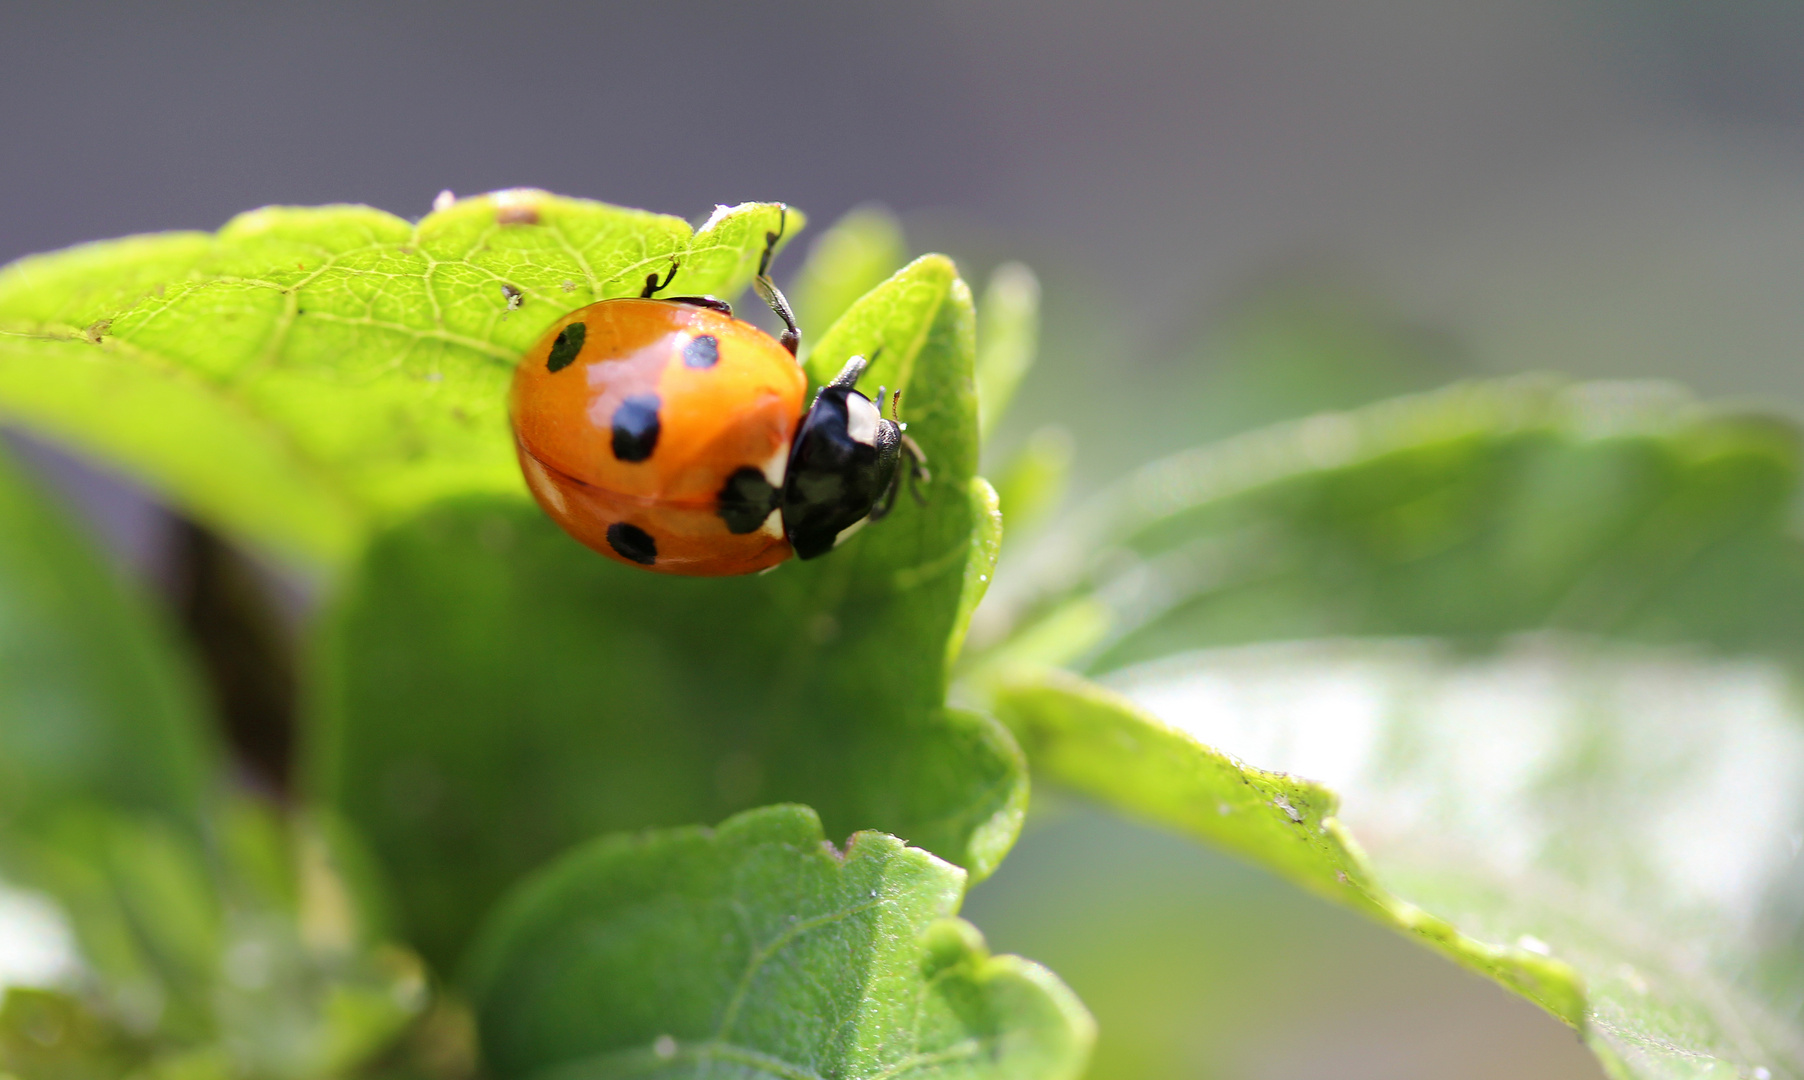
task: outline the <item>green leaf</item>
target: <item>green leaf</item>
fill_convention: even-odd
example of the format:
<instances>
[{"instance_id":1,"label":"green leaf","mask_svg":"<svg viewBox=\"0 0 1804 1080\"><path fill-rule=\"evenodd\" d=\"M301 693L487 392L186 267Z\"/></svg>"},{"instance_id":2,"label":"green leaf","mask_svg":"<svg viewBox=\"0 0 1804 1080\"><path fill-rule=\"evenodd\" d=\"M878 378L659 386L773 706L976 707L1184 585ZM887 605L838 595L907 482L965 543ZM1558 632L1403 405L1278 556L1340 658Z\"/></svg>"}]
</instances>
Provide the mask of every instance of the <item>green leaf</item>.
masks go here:
<instances>
[{"instance_id":1,"label":"green leaf","mask_svg":"<svg viewBox=\"0 0 1804 1080\"><path fill-rule=\"evenodd\" d=\"M819 235L810 246L808 256L788 294L799 323L804 328L803 357L812 349L813 341L809 334L829 328L858 299L884 281L907 260L908 251L900 224L887 209L868 205L852 210Z\"/></svg>"},{"instance_id":2,"label":"green leaf","mask_svg":"<svg viewBox=\"0 0 1804 1080\"><path fill-rule=\"evenodd\" d=\"M864 382L909 388L905 414L933 469L920 505L904 495L894 512L820 559L741 579L684 579L651 574L602 559L567 538L535 509L516 500L466 499L442 505L377 538L330 619L318 656L322 662L313 787L362 831L390 874L405 931L435 964L452 965L485 911L518 878L569 847L607 831L708 821L775 800L815 805L835 836L870 827L889 831L983 877L1019 832L1027 776L1011 736L990 718L946 707L947 659L988 580L1000 531L992 492L977 478L971 299L948 260L932 255L910 265L860 301L819 342L814 371L835 370L852 351L885 349Z\"/></svg>"},{"instance_id":3,"label":"green leaf","mask_svg":"<svg viewBox=\"0 0 1804 1080\"><path fill-rule=\"evenodd\" d=\"M1148 798L1150 761L1113 778L1081 761L1112 738L1137 738L1212 760L1195 738L1271 766L1330 780L1347 796L1341 813L1368 843L1376 881L1474 935L1573 968L1582 997L1572 1022L1614 1075L1659 1080L1728 1076L1804 1077L1799 1001L1804 1001L1804 890L1799 889L1798 848L1804 829L1804 731L1787 672L1769 662L1715 658L1694 649L1629 645L1561 635L1538 635L1484 656L1423 641L1291 643L1193 653L1122 672L1114 681L1165 723L1099 690L1072 691L1110 704L1106 717L1059 705L1041 711L1044 693L1023 682L1013 717L1037 734L1023 737L1039 764L1116 805L1214 841L1207 820L1218 785L1170 783L1162 796ZM1254 861L1280 868L1274 856L1241 847Z\"/></svg>"},{"instance_id":4,"label":"green leaf","mask_svg":"<svg viewBox=\"0 0 1804 1080\"><path fill-rule=\"evenodd\" d=\"M1201 645L1339 634L1430 634L1477 641L1540 626L1643 640L1692 641L1797 654L1804 637L1804 561L1785 521L1798 478L1797 433L1781 422L1704 407L1673 387L1656 384L1563 384L1543 378L1460 385L1343 414L1327 414L1241 436L1148 466L1097 500L1077 522L1023 560L1014 591L1002 590L984 641L996 642L1073 602L1106 607L1112 631L1082 662L1095 672Z\"/></svg>"},{"instance_id":5,"label":"green leaf","mask_svg":"<svg viewBox=\"0 0 1804 1080\"><path fill-rule=\"evenodd\" d=\"M1006 411L1020 383L1034 363L1038 347L1040 286L1037 278L1025 264L1007 262L994 270L979 307L979 352L976 371L980 409L980 431L986 438Z\"/></svg>"},{"instance_id":6,"label":"green leaf","mask_svg":"<svg viewBox=\"0 0 1804 1080\"><path fill-rule=\"evenodd\" d=\"M196 682L166 628L64 512L29 484L0 454L0 846L26 838L70 806L94 803L162 815L196 829L216 758Z\"/></svg>"},{"instance_id":7,"label":"green leaf","mask_svg":"<svg viewBox=\"0 0 1804 1080\"><path fill-rule=\"evenodd\" d=\"M1092 1023L1080 1003L1049 971L1014 956L990 957L975 929L953 918L966 884L962 871L880 832L860 832L841 854L825 842L819 820L806 807L780 806L745 813L714 830L688 828L601 840L569 854L522 886L497 915L475 950L471 981L487 1063L498 1077L728 1076L754 1078L922 1076L1027 1080L1075 1077L1082 1071L1092 1038Z\"/></svg>"},{"instance_id":8,"label":"green leaf","mask_svg":"<svg viewBox=\"0 0 1804 1080\"><path fill-rule=\"evenodd\" d=\"M369 525L451 493L520 490L504 409L514 358L563 312L598 299L638 294L646 275L682 263L675 285L689 293L734 293L745 286L779 210L774 203L723 208L697 233L680 219L530 191L510 191L461 201L414 224L368 207L268 208L238 216L215 235L184 233L128 238L25 259L0 271L0 415L113 461L206 523L292 556L331 562L349 556ZM802 227L801 214L789 212L790 232Z\"/></svg>"}]
</instances>

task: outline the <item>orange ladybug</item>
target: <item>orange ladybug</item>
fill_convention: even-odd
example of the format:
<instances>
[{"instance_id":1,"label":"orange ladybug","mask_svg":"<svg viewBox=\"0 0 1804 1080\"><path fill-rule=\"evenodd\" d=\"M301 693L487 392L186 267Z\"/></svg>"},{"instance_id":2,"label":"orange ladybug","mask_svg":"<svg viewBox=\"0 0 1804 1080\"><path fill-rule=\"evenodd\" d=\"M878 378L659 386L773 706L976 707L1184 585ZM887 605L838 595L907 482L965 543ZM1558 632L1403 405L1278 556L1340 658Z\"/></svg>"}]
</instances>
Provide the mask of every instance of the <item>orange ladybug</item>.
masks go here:
<instances>
[{"instance_id":1,"label":"orange ladybug","mask_svg":"<svg viewBox=\"0 0 1804 1080\"><path fill-rule=\"evenodd\" d=\"M510 411L519 463L537 503L571 536L609 558L659 572L698 576L734 575L768 569L794 554L805 560L825 553L866 521L880 519L893 507L907 459L910 482L926 478L925 459L898 419L883 416L883 389L874 402L854 388L867 363L855 355L804 411L807 379L795 356L801 336L787 302L766 273L782 229L768 234L754 287L787 327L779 340L734 316L728 303L706 296L654 298L675 276L649 275L640 298L599 301L565 315L522 357L513 378Z\"/></svg>"}]
</instances>

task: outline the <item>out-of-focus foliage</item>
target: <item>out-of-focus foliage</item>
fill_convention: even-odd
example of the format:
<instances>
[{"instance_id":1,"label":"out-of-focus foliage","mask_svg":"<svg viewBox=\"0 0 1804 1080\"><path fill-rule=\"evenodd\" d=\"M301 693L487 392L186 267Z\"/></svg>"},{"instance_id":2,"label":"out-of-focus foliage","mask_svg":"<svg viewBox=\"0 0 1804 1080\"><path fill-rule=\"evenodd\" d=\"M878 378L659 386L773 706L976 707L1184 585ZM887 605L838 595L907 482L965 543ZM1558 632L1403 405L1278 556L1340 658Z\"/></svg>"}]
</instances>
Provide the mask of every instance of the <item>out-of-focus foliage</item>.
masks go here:
<instances>
[{"instance_id":1,"label":"out-of-focus foliage","mask_svg":"<svg viewBox=\"0 0 1804 1080\"><path fill-rule=\"evenodd\" d=\"M1263 698L1228 698L1197 647L1247 641L1414 633L1469 651L1536 628L1798 658L1803 551L1790 525L1798 475L1795 432L1778 421L1706 409L1668 386L1520 381L1470 385L1263 430L1152 465L1098 498L1081 521L1034 552L993 615L1021 628L970 668L972 683L1020 732L1036 771L1136 814L1203 838L1432 943L1578 1026L1607 1066L1625 1076L1795 1075L1804 1065L1790 1006L1804 972L1783 963L1755 973L1764 947L1796 940L1804 910L1784 885L1788 837L1804 825L1804 810L1785 801L1804 785L1804 759L1789 766L1783 724L1739 714L1737 700L1683 685L1683 662L1613 664L1554 688L1555 715L1480 722L1516 698L1495 682L1465 714L1443 714L1419 684L1396 692L1392 712L1351 704L1289 735ZM1246 760L1320 779L1358 773L1365 799L1410 810L1408 830L1376 814L1377 872L1358 858L1325 790L1304 784L1300 794L1203 746L1237 708L1245 720L1224 747ZM1074 676L1037 673L1034 664L1074 662L1101 673L1162 656L1161 676L1192 691L1154 697L1185 714L1189 732L1174 729ZM1626 705L1594 717L1585 703L1671 682L1705 716L1681 733ZM1268 686L1301 684L1330 666L1330 652L1297 648L1271 664ZM1429 653L1418 680L1456 680L1451 654ZM1566 636L1552 652L1582 669L1597 647ZM1239 803L1260 791L1253 817Z\"/></svg>"},{"instance_id":2,"label":"out-of-focus foliage","mask_svg":"<svg viewBox=\"0 0 1804 1080\"><path fill-rule=\"evenodd\" d=\"M167 233L94 244L18 261L0 272L0 415L109 458L203 521L291 556L331 562L352 555L369 524L450 494L521 488L506 424L506 389L516 357L560 314L597 299L638 295L648 274L679 268L673 287L688 293L736 293L748 282L780 209L772 203L722 208L698 232L677 218L523 190L467 199L414 223L367 207L267 208L240 215L216 234ZM790 212L789 228L802 228L802 214Z\"/></svg>"},{"instance_id":3,"label":"out-of-focus foliage","mask_svg":"<svg viewBox=\"0 0 1804 1080\"><path fill-rule=\"evenodd\" d=\"M129 589L83 533L0 457L0 814L10 838L44 827L69 806L103 799L124 808L161 815L192 829L199 817L214 751L204 735L199 686L177 661L168 630L155 619L147 602Z\"/></svg>"},{"instance_id":4,"label":"out-of-focus foliage","mask_svg":"<svg viewBox=\"0 0 1804 1080\"><path fill-rule=\"evenodd\" d=\"M982 298L979 336L982 343L976 369L980 407L980 430L986 437L1009 406L1020 383L1032 366L1038 347L1040 287L1031 270L1021 263L1006 263L993 273Z\"/></svg>"},{"instance_id":5,"label":"out-of-focus foliage","mask_svg":"<svg viewBox=\"0 0 1804 1080\"><path fill-rule=\"evenodd\" d=\"M287 1078L338 1074L384 1048L417 1009L423 990L418 963L369 936L329 827L284 819L266 807L219 793L216 757L192 675L164 628L59 511L7 469L0 474L0 724L7 740L7 801L0 822L0 880L56 901L76 951L42 974L61 985L41 990L12 989L0 1009L0 1068L28 1077L112 1077L147 1068L159 1076Z\"/></svg>"},{"instance_id":6,"label":"out-of-focus foliage","mask_svg":"<svg viewBox=\"0 0 1804 1080\"><path fill-rule=\"evenodd\" d=\"M1065 656L1096 672L1199 645L1343 634L1429 634L1476 642L1541 625L1607 635L1795 652L1804 632L1804 552L1787 527L1797 479L1797 435L1778 420L1713 411L1665 384L1569 384L1533 379L1464 384L1343 414L1326 414L1244 435L1149 465L1098 498L1004 586L993 616L1058 618L1062 603L1107 609L1102 639L1062 641Z\"/></svg>"},{"instance_id":7,"label":"out-of-focus foliage","mask_svg":"<svg viewBox=\"0 0 1804 1080\"><path fill-rule=\"evenodd\" d=\"M1068 1080L1082 1072L1094 1028L1080 1003L1048 972L1015 956L989 957L975 929L954 917L966 884L962 871L881 833L855 833L842 853L825 843L819 820L807 808L779 806L748 812L711 831L692 828L606 839L572 852L529 880L503 907L476 947L471 980L490 1068L501 1078L561 1074L693 1077L721 1072L749 1076L1009 1078L1023 1076Z\"/></svg>"},{"instance_id":8,"label":"out-of-focus foliage","mask_svg":"<svg viewBox=\"0 0 1804 1080\"><path fill-rule=\"evenodd\" d=\"M1804 730L1784 672L1771 663L1716 657L1692 648L1631 646L1556 634L1513 640L1496 654L1474 655L1424 641L1332 641L1217 650L1174 657L1120 673L1114 681L1173 727L1132 711L1146 738L1206 740L1249 759L1331 781L1346 799L1339 816L1366 842L1376 880L1486 940L1511 943L1517 956L1555 957L1582 979L1580 1032L1623 1076L1792 1076L1804 1072L1804 1041L1798 1034L1804 975L1795 944L1804 918L1798 847L1804 828ZM1115 798L1154 818L1183 826L1182 812L1122 792ZM1205 812L1208 793L1192 789L1191 813Z\"/></svg>"},{"instance_id":9,"label":"out-of-focus foliage","mask_svg":"<svg viewBox=\"0 0 1804 1080\"><path fill-rule=\"evenodd\" d=\"M444 506L378 538L353 580L322 648L324 697L317 759L320 794L363 829L391 873L409 932L433 960L452 965L483 913L509 884L556 854L600 832L705 821L773 801L805 802L819 811L834 836L869 827L892 832L982 876L1003 856L1018 830L1027 791L1014 740L991 718L945 708L947 660L989 578L998 540L992 494L977 478L971 299L947 259L926 256L870 292L820 339L809 364L816 383L832 376L849 354L882 352L863 382L907 389L912 428L933 469L919 504L904 493L894 513L824 558L744 579L699 580L654 576L593 557L523 502L469 501Z\"/></svg>"},{"instance_id":10,"label":"out-of-focus foliage","mask_svg":"<svg viewBox=\"0 0 1804 1080\"><path fill-rule=\"evenodd\" d=\"M1576 1026L1584 1022L1583 992L1569 967L1520 948L1493 947L1464 936L1448 924L1386 893L1376 882L1363 857L1336 816L1336 795L1312 781L1248 767L1137 711L1132 704L1075 676L1047 672L1035 678L1021 678L1000 688L994 699L999 713L1019 733L1035 764L1068 786L1194 836L1279 872L1287 879L1424 940L1457 961L1494 978Z\"/></svg>"}]
</instances>

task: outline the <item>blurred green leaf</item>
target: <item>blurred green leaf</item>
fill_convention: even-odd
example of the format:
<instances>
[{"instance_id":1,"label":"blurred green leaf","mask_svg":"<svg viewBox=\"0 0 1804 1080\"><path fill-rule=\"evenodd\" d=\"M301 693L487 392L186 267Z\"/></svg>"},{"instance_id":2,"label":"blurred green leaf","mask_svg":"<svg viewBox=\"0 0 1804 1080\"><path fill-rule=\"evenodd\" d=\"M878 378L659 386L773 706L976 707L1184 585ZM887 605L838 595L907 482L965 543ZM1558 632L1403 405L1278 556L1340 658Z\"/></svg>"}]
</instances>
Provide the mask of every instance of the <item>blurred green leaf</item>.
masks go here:
<instances>
[{"instance_id":1,"label":"blurred green leaf","mask_svg":"<svg viewBox=\"0 0 1804 1080\"><path fill-rule=\"evenodd\" d=\"M908 251L900 222L887 210L875 205L852 209L815 239L788 295L803 331L802 352L804 360L813 346L813 336L833 325L858 299L885 280L907 261Z\"/></svg>"},{"instance_id":2,"label":"blurred green leaf","mask_svg":"<svg viewBox=\"0 0 1804 1080\"><path fill-rule=\"evenodd\" d=\"M1240 758L1313 776L1355 742L1373 765L1366 794L1379 805L1423 806L1430 782L1479 797L1538 764L1518 803L1452 819L1442 807L1405 839L1386 823L1382 884L1504 947L1481 946L1378 889L1371 875L1318 858L1305 865L1247 832L1228 790L1242 768L1093 687L1021 675L1036 664L1077 662L1100 672L1166 656L1171 679L1193 675L1195 735L1236 701L1186 650L1238 642L1357 635L1429 635L1468 649L1538 627L1641 642L1691 643L1797 659L1804 639L1804 558L1790 521L1798 481L1797 434L1783 422L1703 407L1672 386L1516 380L1463 386L1263 430L1153 464L1121 484L1026 559L978 636L991 650L973 671L973 693L991 689L1043 774L1239 854L1431 942L1580 1027L1607 1066L1628 1077L1715 1076L1732 1061L1741 1075L1795 1075L1804 1064L1784 1003L1797 995L1796 973L1752 976L1753 939L1727 940L1693 912L1669 917L1685 886L1656 876L1621 889L1620 865L1676 858L1674 805L1709 822L1676 759L1640 772L1611 756L1611 747L1672 744L1667 734L1582 723L1577 703L1560 753L1517 723L1499 731L1437 714L1432 694L1417 683L1397 693L1397 724L1373 735L1369 703L1289 742L1226 743ZM1738 739L1725 716L1713 725L1722 745L1694 732L1688 753L1698 769ZM1771 777L1734 797L1765 804L1799 780ZM1531 868L1503 857L1533 839L1556 856ZM1561 986L1561 965L1535 959L1549 944L1585 976ZM1305 681L1320 663L1302 658L1274 680L1287 688ZM1281 828L1301 808L1289 793L1265 812ZM1282 723L1255 704L1248 729L1274 734ZM1326 832L1310 831L1309 846L1340 835L1329 808L1320 810ZM1557 837L1543 836L1551 806L1566 809ZM1765 931L1804 941L1789 915ZM1735 829L1716 836L1717 852L1735 850ZM1627 814L1641 829L1602 829ZM1665 944L1677 940L1696 951L1687 960ZM1489 717L1509 693L1493 686Z\"/></svg>"},{"instance_id":3,"label":"blurred green leaf","mask_svg":"<svg viewBox=\"0 0 1804 1080\"><path fill-rule=\"evenodd\" d=\"M949 260L929 255L860 300L818 344L810 368L831 374L851 352L884 350L862 385L910 386L910 428L933 467L921 506L904 495L894 512L821 559L742 579L687 579L653 575L602 559L571 541L534 508L518 500L466 499L444 504L377 538L330 620L319 654L323 667L311 758L316 791L362 830L388 871L406 932L437 965L453 965L483 913L518 878L569 847L606 831L717 820L748 807L788 799L816 806L835 835L879 827L983 876L1001 859L1019 829L1027 782L1014 740L994 720L945 707L948 654L987 583L1000 531L992 491L974 476L976 449L971 300Z\"/></svg>"},{"instance_id":4,"label":"blurred green leaf","mask_svg":"<svg viewBox=\"0 0 1804 1080\"><path fill-rule=\"evenodd\" d=\"M111 1044L125 1045L159 1076L205 1066L202 1075L295 1080L338 1075L365 1062L391 1044L424 1004L423 971L413 957L373 939L325 834L303 822L287 822L266 808L232 799L224 814L227 842L215 849L156 820L87 807L66 813L30 852L26 880L56 898L74 930L85 975L76 985L95 1020L112 1030Z\"/></svg>"},{"instance_id":5,"label":"blurred green leaf","mask_svg":"<svg viewBox=\"0 0 1804 1080\"><path fill-rule=\"evenodd\" d=\"M1195 646L1337 634L1430 634L1474 641L1541 626L1655 641L1700 641L1735 649L1773 649L1795 655L1804 639L1804 553L1789 530L1788 514L1798 478L1796 433L1778 421L1706 408L1672 387L1658 384L1564 384L1542 378L1456 386L1343 414L1326 414L1241 436L1148 466L1095 501L1075 523L1017 564L978 638L989 645L1074 601L1107 609L1112 631L1082 662L1100 671Z\"/></svg>"},{"instance_id":6,"label":"blurred green leaf","mask_svg":"<svg viewBox=\"0 0 1804 1080\"><path fill-rule=\"evenodd\" d=\"M1038 349L1040 286L1035 274L1024 264L1013 262L1000 265L993 273L980 301L978 332L979 349L976 366L981 434L987 437L1006 410L1022 380L1032 366Z\"/></svg>"},{"instance_id":7,"label":"blurred green leaf","mask_svg":"<svg viewBox=\"0 0 1804 1080\"><path fill-rule=\"evenodd\" d=\"M191 669L149 607L61 509L36 490L0 454L0 848L33 832L68 806L93 801L166 816L196 828L216 755Z\"/></svg>"},{"instance_id":8,"label":"blurred green leaf","mask_svg":"<svg viewBox=\"0 0 1804 1080\"><path fill-rule=\"evenodd\" d=\"M1067 672L1019 675L999 689L994 700L999 716L1017 732L1035 768L1064 784L1142 817L1171 826L1268 868L1307 890L1350 907L1418 938L1467 967L1498 980L1574 1025L1583 1022L1583 996L1577 978L1567 966L1519 948L1490 946L1459 934L1452 926L1389 894L1377 884L1359 849L1335 816L1339 802L1333 793L1309 780L1248 767L1147 715L1117 695Z\"/></svg>"},{"instance_id":9,"label":"blurred green leaf","mask_svg":"<svg viewBox=\"0 0 1804 1080\"><path fill-rule=\"evenodd\" d=\"M1203 331L1175 371L1162 372L1163 393L1175 396L1188 417L1181 429L1193 439L1217 438L1316 412L1345 410L1448 383L1462 368L1459 343L1439 332L1402 321L1386 306L1352 283L1318 273L1284 274L1260 284L1228 312L1198 311Z\"/></svg>"},{"instance_id":10,"label":"blurred green leaf","mask_svg":"<svg viewBox=\"0 0 1804 1080\"><path fill-rule=\"evenodd\" d=\"M1613 1075L1659 1080L1729 1076L1804 1077L1804 970L1796 944L1804 938L1804 883L1798 872L1804 813L1804 732L1787 672L1771 661L1727 660L1694 648L1645 646L1545 634L1512 640L1488 656L1421 640L1300 642L1196 652L1123 671L1112 680L1147 712L1093 688L1081 693L1114 702L1107 716L1087 715L1029 685L1007 693L1030 753L1044 770L1120 807L1217 843L1285 873L1283 862L1212 834L1203 824L1218 793L1209 782L1154 788L1148 770L1181 776L1174 755L1130 766L1138 784L1088 763L1114 739L1190 748L1192 762L1220 760L1196 738L1250 760L1332 782L1347 798L1339 815L1367 842L1376 882L1482 939L1513 944L1505 952L1576 970L1577 1012L1551 1009L1571 1021Z\"/></svg>"},{"instance_id":11,"label":"blurred green leaf","mask_svg":"<svg viewBox=\"0 0 1804 1080\"><path fill-rule=\"evenodd\" d=\"M1064 427L1049 425L1034 432L1001 467L997 482L1000 504L1007 521L1018 534L1030 532L1054 513L1065 499L1075 448L1070 433Z\"/></svg>"},{"instance_id":12,"label":"blurred green leaf","mask_svg":"<svg viewBox=\"0 0 1804 1080\"><path fill-rule=\"evenodd\" d=\"M1068 1078L1081 1074L1093 1034L1090 1019L1073 995L1048 971L1015 957L990 957L975 929L953 918L965 888L962 871L880 832L858 832L842 854L825 843L819 819L805 807L779 806L745 813L714 830L691 828L605 839L571 853L525 884L498 913L475 950L471 977L487 1062L497 1076L696 1076L700 1075L877 1077Z\"/></svg>"},{"instance_id":13,"label":"blurred green leaf","mask_svg":"<svg viewBox=\"0 0 1804 1080\"><path fill-rule=\"evenodd\" d=\"M142 1062L147 1050L113 1025L92 1012L74 995L40 988L9 987L0 1000L0 1073L28 1080L117 1080Z\"/></svg>"},{"instance_id":14,"label":"blurred green leaf","mask_svg":"<svg viewBox=\"0 0 1804 1080\"><path fill-rule=\"evenodd\" d=\"M675 284L687 292L732 294L745 286L779 210L773 203L723 208L697 233L679 219L532 191L510 191L461 201L414 224L368 207L268 208L238 216L216 235L175 233L97 243L23 260L0 271L0 417L43 431L120 465L202 521L292 556L328 561L347 557L370 523L449 493L520 489L505 417L506 388L516 356L561 313L598 299L638 294L647 274L683 264ZM799 212L790 211L791 234L803 225Z\"/></svg>"}]
</instances>

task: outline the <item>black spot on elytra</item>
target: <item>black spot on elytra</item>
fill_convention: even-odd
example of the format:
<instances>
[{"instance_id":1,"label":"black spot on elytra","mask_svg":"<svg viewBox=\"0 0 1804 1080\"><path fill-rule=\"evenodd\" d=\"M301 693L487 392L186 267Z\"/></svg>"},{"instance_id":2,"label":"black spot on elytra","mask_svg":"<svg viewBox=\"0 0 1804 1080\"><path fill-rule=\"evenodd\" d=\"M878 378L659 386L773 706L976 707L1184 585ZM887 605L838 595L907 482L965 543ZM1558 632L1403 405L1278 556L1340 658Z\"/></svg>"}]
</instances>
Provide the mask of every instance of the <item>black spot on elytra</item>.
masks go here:
<instances>
[{"instance_id":1,"label":"black spot on elytra","mask_svg":"<svg viewBox=\"0 0 1804 1080\"><path fill-rule=\"evenodd\" d=\"M612 418L612 452L618 460L631 463L642 462L649 458L655 449L660 433L659 409L662 402L656 394L638 394L627 397L616 409Z\"/></svg>"},{"instance_id":2,"label":"black spot on elytra","mask_svg":"<svg viewBox=\"0 0 1804 1080\"><path fill-rule=\"evenodd\" d=\"M684 348L683 353L685 365L691 368L710 368L718 362L719 354L718 341L713 335L703 335L693 338Z\"/></svg>"},{"instance_id":3,"label":"black spot on elytra","mask_svg":"<svg viewBox=\"0 0 1804 1080\"><path fill-rule=\"evenodd\" d=\"M580 355L586 336L586 323L578 321L565 326L555 339L549 352L547 363L547 371L554 373L570 365Z\"/></svg>"},{"instance_id":4,"label":"black spot on elytra","mask_svg":"<svg viewBox=\"0 0 1804 1080\"><path fill-rule=\"evenodd\" d=\"M720 491L718 498L717 513L732 534L747 534L757 530L777 504L777 490L768 481L761 470L745 465L734 472Z\"/></svg>"},{"instance_id":5,"label":"black spot on elytra","mask_svg":"<svg viewBox=\"0 0 1804 1080\"><path fill-rule=\"evenodd\" d=\"M623 522L617 522L607 527L606 538L611 548L624 559L646 566L655 564L657 557L656 543L652 536L639 527Z\"/></svg>"}]
</instances>

